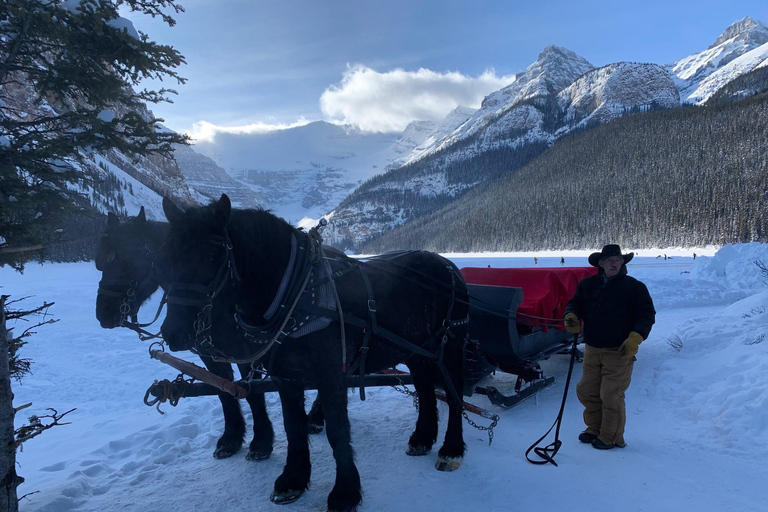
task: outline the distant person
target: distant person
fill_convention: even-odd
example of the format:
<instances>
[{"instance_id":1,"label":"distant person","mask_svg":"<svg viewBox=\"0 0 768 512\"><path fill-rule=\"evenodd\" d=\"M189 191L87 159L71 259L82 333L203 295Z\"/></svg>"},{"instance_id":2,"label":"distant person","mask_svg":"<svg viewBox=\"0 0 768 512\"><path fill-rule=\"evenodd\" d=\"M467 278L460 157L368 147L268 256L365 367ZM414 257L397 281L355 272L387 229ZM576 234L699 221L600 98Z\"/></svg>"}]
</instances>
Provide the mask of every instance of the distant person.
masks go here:
<instances>
[{"instance_id":1,"label":"distant person","mask_svg":"<svg viewBox=\"0 0 768 512\"><path fill-rule=\"evenodd\" d=\"M561 266L564 266L565 261L563 256L562 258L561 256L561 261L560 259Z\"/></svg>"},{"instance_id":2,"label":"distant person","mask_svg":"<svg viewBox=\"0 0 768 512\"><path fill-rule=\"evenodd\" d=\"M534 263L536 266L538 262L538 258L536 257L534 257Z\"/></svg>"},{"instance_id":3,"label":"distant person","mask_svg":"<svg viewBox=\"0 0 768 512\"><path fill-rule=\"evenodd\" d=\"M578 285L577 290L566 306L564 319L566 330L577 335L581 330L581 320L584 324L584 340L583 375L577 386L577 395L584 408L583 416L586 428L578 437L581 442L590 443L594 448L604 450L625 446L624 432L626 420L625 393L629 386L636 354L642 341L647 338L655 321L655 309L647 287L641 282L627 275L626 264L634 257L633 253L622 255L619 245L611 244L603 247L601 251L589 255L588 262L599 269L597 275L584 278Z\"/></svg>"},{"instance_id":4,"label":"distant person","mask_svg":"<svg viewBox=\"0 0 768 512\"><path fill-rule=\"evenodd\" d=\"M664 254L664 260L667 260L667 256L668 255Z\"/></svg>"},{"instance_id":5,"label":"distant person","mask_svg":"<svg viewBox=\"0 0 768 512\"><path fill-rule=\"evenodd\" d=\"M694 251L693 256L693 257L694 262L696 258L696 254Z\"/></svg>"}]
</instances>

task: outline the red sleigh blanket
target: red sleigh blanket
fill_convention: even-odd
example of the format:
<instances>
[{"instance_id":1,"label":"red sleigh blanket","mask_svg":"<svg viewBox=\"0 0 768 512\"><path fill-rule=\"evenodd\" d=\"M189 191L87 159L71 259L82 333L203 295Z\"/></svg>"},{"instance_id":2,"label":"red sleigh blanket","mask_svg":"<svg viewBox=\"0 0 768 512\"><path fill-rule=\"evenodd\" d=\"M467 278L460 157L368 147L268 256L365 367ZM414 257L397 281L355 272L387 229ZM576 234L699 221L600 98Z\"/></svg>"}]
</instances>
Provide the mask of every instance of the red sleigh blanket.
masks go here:
<instances>
[{"instance_id":1,"label":"red sleigh blanket","mask_svg":"<svg viewBox=\"0 0 768 512\"><path fill-rule=\"evenodd\" d=\"M468 284L474 284L523 288L523 301L518 310L518 322L530 325L548 324L552 322L539 319L558 320L563 318L564 310L568 301L574 295L579 281L584 278L598 273L596 267L527 268L488 268L467 267L460 269Z\"/></svg>"}]
</instances>

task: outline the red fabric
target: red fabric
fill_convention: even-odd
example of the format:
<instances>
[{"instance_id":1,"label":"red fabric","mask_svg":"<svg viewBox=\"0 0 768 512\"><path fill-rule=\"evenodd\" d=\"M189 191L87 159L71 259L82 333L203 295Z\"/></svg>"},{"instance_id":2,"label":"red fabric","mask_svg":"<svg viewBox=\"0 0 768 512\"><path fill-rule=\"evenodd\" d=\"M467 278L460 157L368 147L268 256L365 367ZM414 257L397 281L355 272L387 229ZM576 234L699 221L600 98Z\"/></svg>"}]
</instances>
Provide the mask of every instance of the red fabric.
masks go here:
<instances>
[{"instance_id":1,"label":"red fabric","mask_svg":"<svg viewBox=\"0 0 768 512\"><path fill-rule=\"evenodd\" d=\"M487 268L465 267L460 270L469 284L476 284L497 286L516 287L523 289L523 301L517 311L522 314L517 323L532 325L537 325L536 318L522 318L526 315L539 318L561 320L567 303L574 294L580 280L597 273L597 267L526 268Z\"/></svg>"}]
</instances>

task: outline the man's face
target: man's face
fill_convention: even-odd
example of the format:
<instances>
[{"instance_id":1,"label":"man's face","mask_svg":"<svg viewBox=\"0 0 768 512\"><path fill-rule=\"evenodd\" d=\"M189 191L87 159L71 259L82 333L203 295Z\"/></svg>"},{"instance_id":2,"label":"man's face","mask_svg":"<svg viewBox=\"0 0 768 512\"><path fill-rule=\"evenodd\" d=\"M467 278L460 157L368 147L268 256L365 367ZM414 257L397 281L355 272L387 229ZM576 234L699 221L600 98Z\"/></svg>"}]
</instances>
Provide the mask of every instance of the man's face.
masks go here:
<instances>
[{"instance_id":1,"label":"man's face","mask_svg":"<svg viewBox=\"0 0 768 512\"><path fill-rule=\"evenodd\" d=\"M612 277L616 276L619 272L624 262L623 256L612 256L610 257L601 259L599 262L599 266L603 269L606 276L608 277Z\"/></svg>"}]
</instances>

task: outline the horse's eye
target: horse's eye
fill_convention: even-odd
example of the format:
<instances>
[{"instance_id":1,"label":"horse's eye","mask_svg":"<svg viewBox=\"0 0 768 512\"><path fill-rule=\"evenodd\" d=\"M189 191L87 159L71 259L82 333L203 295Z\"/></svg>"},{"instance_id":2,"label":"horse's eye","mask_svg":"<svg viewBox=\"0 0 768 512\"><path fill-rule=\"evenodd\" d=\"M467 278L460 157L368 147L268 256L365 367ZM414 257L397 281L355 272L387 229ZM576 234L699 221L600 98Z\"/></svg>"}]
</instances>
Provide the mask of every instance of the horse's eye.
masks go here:
<instances>
[{"instance_id":1,"label":"horse's eye","mask_svg":"<svg viewBox=\"0 0 768 512\"><path fill-rule=\"evenodd\" d=\"M114 259L116 255L116 252L113 250L108 253L106 260L107 263L111 263Z\"/></svg>"}]
</instances>

